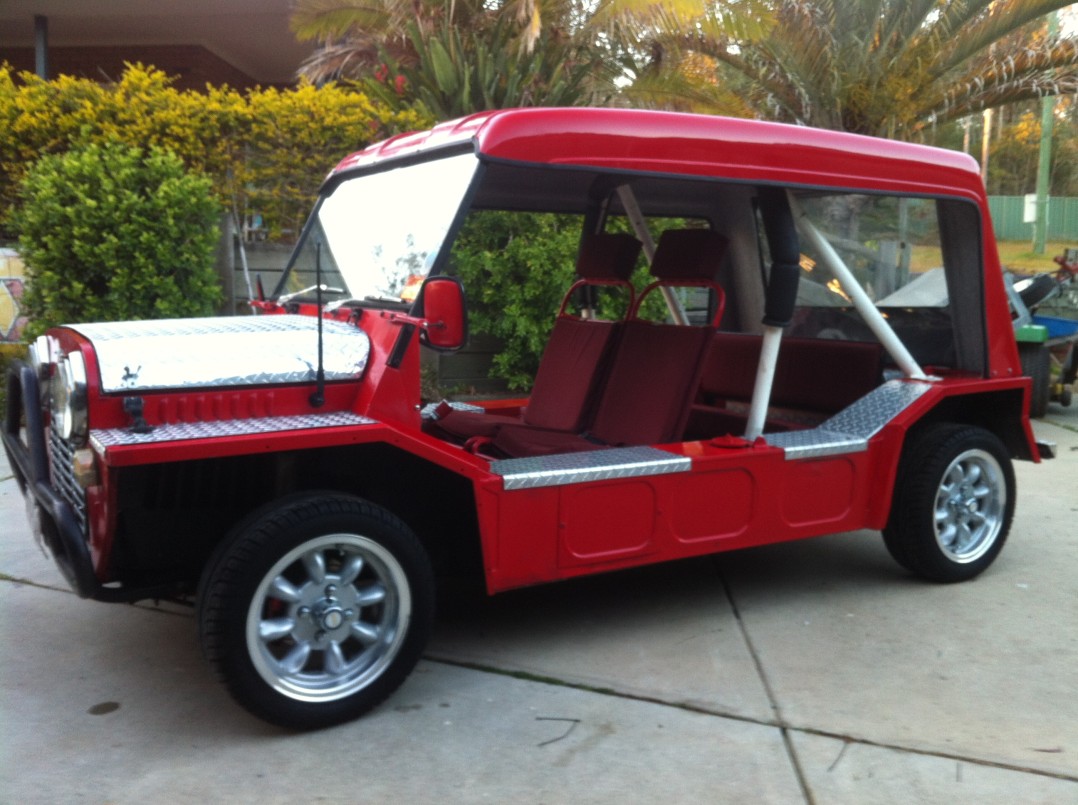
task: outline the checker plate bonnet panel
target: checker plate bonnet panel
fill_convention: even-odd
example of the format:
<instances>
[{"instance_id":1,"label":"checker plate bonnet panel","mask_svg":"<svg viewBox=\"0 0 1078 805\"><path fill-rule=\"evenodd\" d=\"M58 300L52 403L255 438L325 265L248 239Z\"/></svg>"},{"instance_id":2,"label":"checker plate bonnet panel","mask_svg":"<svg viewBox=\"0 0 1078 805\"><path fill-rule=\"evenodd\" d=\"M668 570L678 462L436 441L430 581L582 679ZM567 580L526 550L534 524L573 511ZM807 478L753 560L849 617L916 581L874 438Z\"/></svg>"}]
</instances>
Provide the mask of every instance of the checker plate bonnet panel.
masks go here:
<instances>
[{"instance_id":1,"label":"checker plate bonnet panel","mask_svg":"<svg viewBox=\"0 0 1078 805\"><path fill-rule=\"evenodd\" d=\"M204 422L166 424L158 426L148 433L136 433L124 428L91 431L91 442L99 453L110 447L176 441L271 433L333 427L362 426L376 424L375 420L349 412L331 412L332 413L238 419Z\"/></svg>"},{"instance_id":2,"label":"checker plate bonnet panel","mask_svg":"<svg viewBox=\"0 0 1078 805\"><path fill-rule=\"evenodd\" d=\"M210 387L226 387L314 382L316 374L318 349L317 320L313 317L290 315L162 320L68 325L93 343L99 364L103 392L111 392ZM360 379L368 361L370 346L369 337L355 326L323 319L324 368L326 380Z\"/></svg>"}]
</instances>

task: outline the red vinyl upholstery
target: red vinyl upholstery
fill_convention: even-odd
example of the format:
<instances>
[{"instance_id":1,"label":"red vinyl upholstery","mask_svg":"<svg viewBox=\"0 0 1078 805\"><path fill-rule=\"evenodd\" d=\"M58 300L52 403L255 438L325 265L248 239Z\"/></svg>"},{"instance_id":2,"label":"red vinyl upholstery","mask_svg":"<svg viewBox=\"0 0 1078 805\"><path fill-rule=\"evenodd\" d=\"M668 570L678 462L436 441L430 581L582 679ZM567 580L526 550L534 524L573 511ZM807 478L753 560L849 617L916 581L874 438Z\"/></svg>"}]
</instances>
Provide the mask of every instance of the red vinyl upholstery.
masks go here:
<instances>
[{"instance_id":1,"label":"red vinyl upholstery","mask_svg":"<svg viewBox=\"0 0 1078 805\"><path fill-rule=\"evenodd\" d=\"M612 363L588 429L585 433L541 431L523 426L507 426L500 429L493 443L497 450L511 456L541 455L594 449L600 446L655 444L675 441L681 438L687 422L703 365L703 358L715 329L712 325L699 327L649 322L631 318L624 325ZM705 265L710 264L710 276L715 277L724 252L725 239L707 230L672 230L662 234L652 266L662 273L658 281L674 284L683 279L693 285L701 283L712 286L719 297L721 310L722 289L712 279L705 279ZM679 263L670 254L671 250L685 263ZM693 249L704 249L703 256Z\"/></svg>"},{"instance_id":2,"label":"red vinyl upholstery","mask_svg":"<svg viewBox=\"0 0 1078 805\"><path fill-rule=\"evenodd\" d=\"M520 418L452 410L436 422L435 429L462 441L477 436L491 438L505 425L513 424L571 432L581 431L591 412L590 408L605 373L612 346L618 334L620 322L586 319L564 313L574 292L583 285L615 285L625 289L629 300L627 307L631 308L634 296L629 279L641 250L641 243L630 235L618 233L593 235L583 240L578 259L578 273L581 277L567 292L544 352L527 406Z\"/></svg>"},{"instance_id":3,"label":"red vinyl upholstery","mask_svg":"<svg viewBox=\"0 0 1078 805\"><path fill-rule=\"evenodd\" d=\"M787 415L769 417L766 428L770 433L805 426L842 410L875 388L881 381L882 347L879 343L791 337L784 337L780 345L770 403L773 408L786 409ZM691 433L703 437L742 432L747 418L743 408L751 401L762 342L758 335L727 333L715 333L706 357L700 383L700 395L692 414Z\"/></svg>"}]
</instances>

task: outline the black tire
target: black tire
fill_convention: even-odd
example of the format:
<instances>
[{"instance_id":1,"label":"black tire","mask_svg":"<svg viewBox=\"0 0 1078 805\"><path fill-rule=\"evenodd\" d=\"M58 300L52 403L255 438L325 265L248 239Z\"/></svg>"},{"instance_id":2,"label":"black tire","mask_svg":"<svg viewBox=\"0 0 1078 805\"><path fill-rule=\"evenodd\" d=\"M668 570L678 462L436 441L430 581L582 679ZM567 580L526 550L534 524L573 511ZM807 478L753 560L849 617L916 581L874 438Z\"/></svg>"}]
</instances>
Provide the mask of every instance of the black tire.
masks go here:
<instances>
[{"instance_id":1,"label":"black tire","mask_svg":"<svg viewBox=\"0 0 1078 805\"><path fill-rule=\"evenodd\" d=\"M1005 447L996 435L979 427L947 423L930 426L903 450L889 522L883 532L886 547L900 565L928 580L947 583L971 580L992 564L1004 545L1013 518L1015 502L1015 482L1012 464Z\"/></svg>"},{"instance_id":2,"label":"black tire","mask_svg":"<svg viewBox=\"0 0 1078 805\"><path fill-rule=\"evenodd\" d=\"M237 702L260 719L291 729L316 729L354 719L378 705L400 685L415 666L427 642L433 621L435 596L433 575L426 551L405 524L385 510L357 498L330 493L289 497L258 513L237 527L218 549L204 572L198 603L198 620L203 653Z\"/></svg>"},{"instance_id":3,"label":"black tire","mask_svg":"<svg viewBox=\"0 0 1078 805\"><path fill-rule=\"evenodd\" d=\"M1074 383L1078 377L1078 344L1071 343L1068 348L1067 355L1063 363L1061 370L1061 383L1068 385Z\"/></svg>"},{"instance_id":4,"label":"black tire","mask_svg":"<svg viewBox=\"0 0 1078 805\"><path fill-rule=\"evenodd\" d=\"M1030 401L1030 417L1035 418L1042 418L1046 415L1051 394L1051 355L1047 347L1037 344L1022 344L1019 349L1023 375L1030 377L1032 381L1032 389Z\"/></svg>"}]
</instances>

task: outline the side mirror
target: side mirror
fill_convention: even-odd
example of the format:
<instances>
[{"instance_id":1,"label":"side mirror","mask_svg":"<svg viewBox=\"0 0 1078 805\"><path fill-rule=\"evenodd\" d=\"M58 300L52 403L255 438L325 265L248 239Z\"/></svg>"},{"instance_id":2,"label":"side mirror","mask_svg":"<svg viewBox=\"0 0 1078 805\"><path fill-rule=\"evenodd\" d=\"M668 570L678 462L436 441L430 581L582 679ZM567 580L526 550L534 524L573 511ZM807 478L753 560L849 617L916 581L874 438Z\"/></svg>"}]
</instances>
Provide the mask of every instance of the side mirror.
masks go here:
<instances>
[{"instance_id":1,"label":"side mirror","mask_svg":"<svg viewBox=\"0 0 1078 805\"><path fill-rule=\"evenodd\" d=\"M441 275L428 277L422 287L416 301L416 315L424 321L420 337L423 344L441 352L450 352L458 350L466 344L468 335L466 303L463 288L457 278Z\"/></svg>"}]
</instances>

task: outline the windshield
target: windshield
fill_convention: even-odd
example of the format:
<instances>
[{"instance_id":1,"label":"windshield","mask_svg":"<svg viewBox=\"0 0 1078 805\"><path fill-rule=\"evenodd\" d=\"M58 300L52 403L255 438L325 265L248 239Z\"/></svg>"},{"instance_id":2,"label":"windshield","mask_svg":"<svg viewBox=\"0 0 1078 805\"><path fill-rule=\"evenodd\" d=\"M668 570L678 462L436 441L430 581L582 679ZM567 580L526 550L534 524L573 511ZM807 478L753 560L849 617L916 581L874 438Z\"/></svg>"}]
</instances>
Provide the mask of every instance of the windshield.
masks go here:
<instances>
[{"instance_id":1,"label":"windshield","mask_svg":"<svg viewBox=\"0 0 1078 805\"><path fill-rule=\"evenodd\" d=\"M319 269L324 299L329 302L359 301L412 302L436 257L466 193L479 161L469 153L347 179L319 203L304 237L276 291L278 302L294 298L313 298Z\"/></svg>"}]
</instances>

